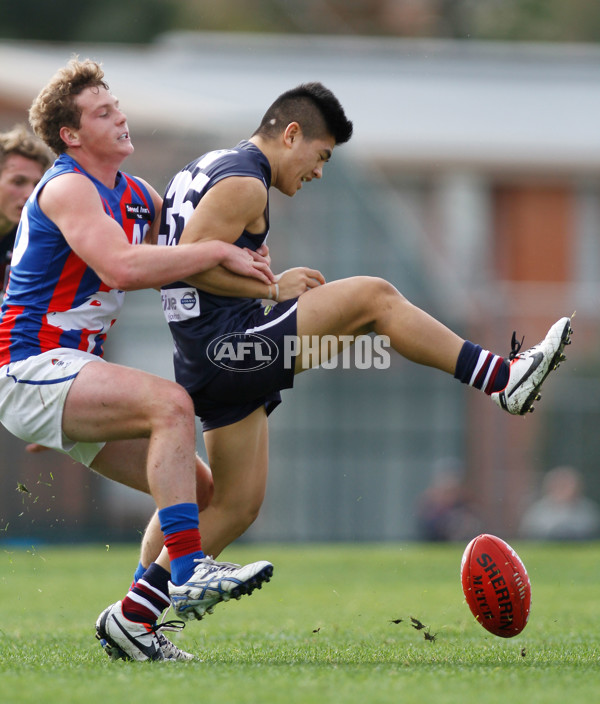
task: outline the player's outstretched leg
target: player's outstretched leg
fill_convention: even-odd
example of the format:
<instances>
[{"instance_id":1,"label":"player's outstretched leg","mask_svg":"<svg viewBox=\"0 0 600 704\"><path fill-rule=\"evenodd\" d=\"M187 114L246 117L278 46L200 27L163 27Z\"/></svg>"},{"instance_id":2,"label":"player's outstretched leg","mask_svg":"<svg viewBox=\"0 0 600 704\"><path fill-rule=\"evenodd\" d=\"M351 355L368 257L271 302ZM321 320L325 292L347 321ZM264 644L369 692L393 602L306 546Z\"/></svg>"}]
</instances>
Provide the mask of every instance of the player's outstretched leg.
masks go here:
<instances>
[{"instance_id":1,"label":"player's outstretched leg","mask_svg":"<svg viewBox=\"0 0 600 704\"><path fill-rule=\"evenodd\" d=\"M565 345L570 344L570 335L572 334L571 319L567 317L563 317L552 326L543 340L528 350L520 352L521 344L517 342L513 332L512 351L509 357L510 363L509 381L504 389L491 394L494 401L503 409L512 414L521 415L533 411L533 402L541 398L539 391L548 374L559 366L560 362L565 359L563 352Z\"/></svg>"},{"instance_id":2,"label":"player's outstretched leg","mask_svg":"<svg viewBox=\"0 0 600 704\"><path fill-rule=\"evenodd\" d=\"M223 601L228 601L232 598L239 599L242 595L251 594L256 588L260 589L263 583L269 581L273 573L273 565L266 561L261 561L242 566L231 563L214 561L210 556L199 560L191 577L182 585L169 584L169 593L173 609L177 616L184 619L195 618L199 620L207 613L212 613L214 606Z\"/></svg>"},{"instance_id":3,"label":"player's outstretched leg","mask_svg":"<svg viewBox=\"0 0 600 704\"><path fill-rule=\"evenodd\" d=\"M173 630L180 630L185 625L181 622L168 622L153 625L129 620L123 614L121 600L106 608L99 616L96 623L96 636L109 657L114 660L120 659L141 661L152 660L177 661L188 661L193 659L193 655L180 649L160 632L162 629Z\"/></svg>"}]
</instances>

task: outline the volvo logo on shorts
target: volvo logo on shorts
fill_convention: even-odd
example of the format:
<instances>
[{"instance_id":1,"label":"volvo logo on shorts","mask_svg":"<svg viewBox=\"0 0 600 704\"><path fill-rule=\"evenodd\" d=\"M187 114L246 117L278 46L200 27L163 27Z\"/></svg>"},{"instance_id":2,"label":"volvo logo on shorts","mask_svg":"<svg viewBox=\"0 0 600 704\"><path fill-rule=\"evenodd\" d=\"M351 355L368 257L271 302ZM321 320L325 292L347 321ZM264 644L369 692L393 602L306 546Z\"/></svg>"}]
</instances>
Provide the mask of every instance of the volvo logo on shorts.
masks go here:
<instances>
[{"instance_id":1,"label":"volvo logo on shorts","mask_svg":"<svg viewBox=\"0 0 600 704\"><path fill-rule=\"evenodd\" d=\"M196 297L195 293L191 292L187 292L181 297L180 302L182 306L185 310L192 310L196 304Z\"/></svg>"},{"instance_id":2,"label":"volvo logo on shorts","mask_svg":"<svg viewBox=\"0 0 600 704\"><path fill-rule=\"evenodd\" d=\"M279 351L274 342L266 336L254 333L243 333L239 332L222 335L212 340L207 349L207 356L212 363L224 370L239 372L247 372L256 371L269 366L277 359Z\"/></svg>"}]
</instances>

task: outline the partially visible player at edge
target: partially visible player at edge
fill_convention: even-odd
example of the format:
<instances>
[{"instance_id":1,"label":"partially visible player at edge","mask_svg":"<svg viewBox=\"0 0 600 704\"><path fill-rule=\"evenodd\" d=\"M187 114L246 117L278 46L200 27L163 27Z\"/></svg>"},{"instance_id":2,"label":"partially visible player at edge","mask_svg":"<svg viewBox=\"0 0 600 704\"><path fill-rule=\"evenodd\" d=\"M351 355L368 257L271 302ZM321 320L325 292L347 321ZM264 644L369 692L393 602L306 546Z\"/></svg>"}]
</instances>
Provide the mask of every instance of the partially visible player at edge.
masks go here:
<instances>
[{"instance_id":1,"label":"partially visible player at edge","mask_svg":"<svg viewBox=\"0 0 600 704\"><path fill-rule=\"evenodd\" d=\"M3 292L7 283L17 228L23 207L43 174L53 161L52 154L43 142L27 131L24 125L18 124L11 129L0 134L0 286Z\"/></svg>"},{"instance_id":2,"label":"partially visible player at edge","mask_svg":"<svg viewBox=\"0 0 600 704\"><path fill-rule=\"evenodd\" d=\"M188 393L178 384L144 372L103 361L103 343L123 304L124 291L153 287L218 266L267 285L274 280L265 257L222 241L200 242L175 248L142 245L155 241L162 199L146 182L119 170L122 163L133 151L126 117L106 84L101 67L94 61L73 59L51 79L31 105L30 122L35 132L59 156L26 203L18 229L9 285L0 313L0 421L11 433L28 442L62 451L106 477L151 494L157 504L161 536L157 562L110 614L104 614L100 625L107 634L136 639L138 659L191 659L162 634L156 618L175 594L180 606L190 600L207 610L223 600L249 593L272 575L272 565L264 561L242 567L209 559L202 550L197 515L210 501L213 487L210 472L196 455L194 409Z\"/></svg>"},{"instance_id":3,"label":"partially visible player at edge","mask_svg":"<svg viewBox=\"0 0 600 704\"><path fill-rule=\"evenodd\" d=\"M343 345L343 337L374 333L388 337L394 349L409 360L439 369L486 393L502 408L512 414L523 414L530 410L547 375L560 361L571 332L570 318L557 320L541 343L524 352L514 338L508 360L462 338L407 300L388 281L372 277L354 277L327 283L319 271L301 266L279 274L276 283L242 280L219 267L181 280L161 289L168 306L163 306L175 343L175 378L189 391L203 426L205 443L214 483L214 498L199 517L204 546L215 556L248 528L257 516L264 497L268 465L268 415L280 401L280 390L294 386L294 376L332 353L328 344L320 359L304 354L300 345L294 364L286 369L284 336L299 336L299 343L326 335L338 338L338 351ZM307 182L320 178L336 146L349 141L353 127L335 96L319 82L300 86L281 95L267 111L254 135L231 149L213 151L193 161L172 178L165 195L159 242L177 247L216 239L252 249L264 248L269 228L268 190L272 187L291 197ZM266 367L251 359L245 368L261 368L239 374L206 362L211 342L226 333L265 335L279 349L274 362ZM159 523L154 517L146 530L139 572L152 560L160 537ZM264 309L258 299L271 299L275 305ZM185 616L185 610L173 603L175 610Z\"/></svg>"}]
</instances>

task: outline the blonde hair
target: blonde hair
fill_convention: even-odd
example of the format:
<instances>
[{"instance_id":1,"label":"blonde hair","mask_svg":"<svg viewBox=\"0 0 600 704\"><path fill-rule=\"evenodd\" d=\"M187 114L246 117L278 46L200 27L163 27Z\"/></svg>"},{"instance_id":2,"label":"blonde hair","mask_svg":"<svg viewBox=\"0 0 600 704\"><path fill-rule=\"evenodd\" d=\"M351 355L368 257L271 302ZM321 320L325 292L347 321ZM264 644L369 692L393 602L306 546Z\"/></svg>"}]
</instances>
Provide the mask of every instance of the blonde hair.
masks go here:
<instances>
[{"instance_id":1,"label":"blonde hair","mask_svg":"<svg viewBox=\"0 0 600 704\"><path fill-rule=\"evenodd\" d=\"M66 146L60 135L60 130L63 126L79 128L80 124L81 112L76 103L76 97L87 88L102 87L108 90L108 86L104 80L104 73L101 67L97 62L87 59L80 61L78 57L74 56L67 65L59 70L42 90L32 104L29 111L29 121L35 133L57 154L61 154L66 150Z\"/></svg>"}]
</instances>

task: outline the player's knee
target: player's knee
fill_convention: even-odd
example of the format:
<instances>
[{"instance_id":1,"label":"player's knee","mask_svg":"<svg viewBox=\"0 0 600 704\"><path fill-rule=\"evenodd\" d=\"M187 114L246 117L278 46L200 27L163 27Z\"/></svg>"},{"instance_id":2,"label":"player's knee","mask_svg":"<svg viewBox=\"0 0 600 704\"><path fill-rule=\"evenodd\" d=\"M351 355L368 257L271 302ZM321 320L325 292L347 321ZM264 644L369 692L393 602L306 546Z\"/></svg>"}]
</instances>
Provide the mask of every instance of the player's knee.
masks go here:
<instances>
[{"instance_id":1,"label":"player's knee","mask_svg":"<svg viewBox=\"0 0 600 704\"><path fill-rule=\"evenodd\" d=\"M404 299L404 296L388 281L379 277L371 277L372 296L379 298L393 298L395 299L400 298Z\"/></svg>"},{"instance_id":2,"label":"player's knee","mask_svg":"<svg viewBox=\"0 0 600 704\"><path fill-rule=\"evenodd\" d=\"M187 418L194 422L194 409L192 399L184 388L177 384L172 382L163 397L157 399L157 402L162 406L163 414L168 421L180 420L183 418Z\"/></svg>"},{"instance_id":3,"label":"player's knee","mask_svg":"<svg viewBox=\"0 0 600 704\"><path fill-rule=\"evenodd\" d=\"M399 300L406 301L405 297L388 281L380 277L368 276L357 277L360 288L360 294L359 299L362 304L368 308L367 313L380 310L393 301L395 304Z\"/></svg>"}]
</instances>

